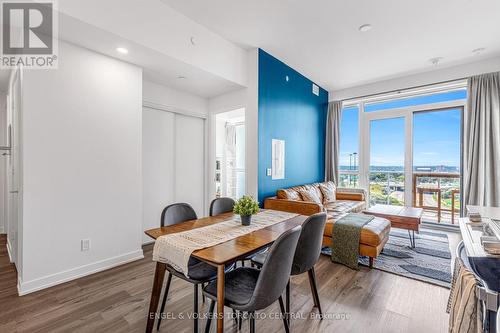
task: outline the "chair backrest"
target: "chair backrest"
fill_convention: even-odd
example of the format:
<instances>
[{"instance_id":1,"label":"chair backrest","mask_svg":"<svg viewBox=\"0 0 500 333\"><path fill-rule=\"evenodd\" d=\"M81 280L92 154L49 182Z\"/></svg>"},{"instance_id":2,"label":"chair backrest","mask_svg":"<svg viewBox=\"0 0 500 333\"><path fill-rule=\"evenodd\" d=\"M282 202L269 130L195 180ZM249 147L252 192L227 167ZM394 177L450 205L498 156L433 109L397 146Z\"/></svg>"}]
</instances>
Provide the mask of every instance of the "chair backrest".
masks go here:
<instances>
[{"instance_id":1,"label":"chair backrest","mask_svg":"<svg viewBox=\"0 0 500 333\"><path fill-rule=\"evenodd\" d=\"M213 216L229 212L232 212L235 204L235 201L231 198L225 197L221 197L223 198L217 198L212 201L210 206L209 215Z\"/></svg>"},{"instance_id":2,"label":"chair backrest","mask_svg":"<svg viewBox=\"0 0 500 333\"><path fill-rule=\"evenodd\" d=\"M174 225L185 221L197 219L196 213L190 205L186 203L175 203L164 208L161 215L161 227L165 226Z\"/></svg>"},{"instance_id":3,"label":"chair backrest","mask_svg":"<svg viewBox=\"0 0 500 333\"><path fill-rule=\"evenodd\" d=\"M284 290L289 280L291 268L296 247L300 236L301 228L299 225L281 235L274 243L270 249L265 263L262 268L254 291L249 303L244 306L248 308L248 312L266 308L277 300Z\"/></svg>"},{"instance_id":4,"label":"chair backrest","mask_svg":"<svg viewBox=\"0 0 500 333\"><path fill-rule=\"evenodd\" d=\"M326 223L327 217L326 213L318 213L310 216L302 225L302 229L296 250L292 266L291 275L298 275L310 270L316 263L320 257L323 239L324 228Z\"/></svg>"}]
</instances>

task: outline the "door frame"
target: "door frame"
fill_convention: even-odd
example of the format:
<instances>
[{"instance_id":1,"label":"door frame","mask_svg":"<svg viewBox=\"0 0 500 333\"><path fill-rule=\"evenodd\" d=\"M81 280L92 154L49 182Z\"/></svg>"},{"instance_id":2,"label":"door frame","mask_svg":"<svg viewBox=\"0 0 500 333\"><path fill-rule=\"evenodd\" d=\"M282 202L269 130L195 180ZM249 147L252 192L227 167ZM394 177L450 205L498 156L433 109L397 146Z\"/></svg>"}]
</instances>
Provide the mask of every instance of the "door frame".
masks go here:
<instances>
[{"instance_id":1,"label":"door frame","mask_svg":"<svg viewBox=\"0 0 500 333\"><path fill-rule=\"evenodd\" d=\"M421 112L427 112L454 109L460 108L462 113L461 121L463 125L463 116L465 112L467 100L459 100L419 105L400 108L389 109L371 112L364 112L365 106L365 102L359 102L359 126L360 130L359 147L360 156L359 161L359 183L361 188L366 189L368 196L368 203L370 202L369 179L370 172L369 168L370 164L370 139L371 135L370 128L370 122L373 120L379 120L397 118L405 118L405 157L404 161L405 189L404 198L406 207L411 207L413 202L412 191L413 155L413 114ZM463 139L463 133L461 133L461 146Z\"/></svg>"}]
</instances>

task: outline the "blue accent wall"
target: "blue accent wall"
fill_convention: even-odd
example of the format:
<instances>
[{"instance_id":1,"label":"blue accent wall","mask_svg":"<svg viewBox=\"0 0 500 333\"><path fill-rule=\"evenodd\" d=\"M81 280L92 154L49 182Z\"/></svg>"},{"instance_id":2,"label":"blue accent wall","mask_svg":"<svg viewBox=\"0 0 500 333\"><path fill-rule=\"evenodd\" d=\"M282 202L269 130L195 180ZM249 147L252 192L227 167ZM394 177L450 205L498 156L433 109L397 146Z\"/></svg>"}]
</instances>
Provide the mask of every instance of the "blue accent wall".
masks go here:
<instances>
[{"instance_id":1,"label":"blue accent wall","mask_svg":"<svg viewBox=\"0 0 500 333\"><path fill-rule=\"evenodd\" d=\"M258 200L262 204L265 198L275 195L278 189L324 180L324 149L326 117L328 98L328 92L320 87L319 97L312 93L312 86L313 82L285 64L264 51L259 49L258 64L258 146ZM271 176L267 176L267 168L271 168L272 150L272 139L285 140L285 179L273 181Z\"/></svg>"}]
</instances>

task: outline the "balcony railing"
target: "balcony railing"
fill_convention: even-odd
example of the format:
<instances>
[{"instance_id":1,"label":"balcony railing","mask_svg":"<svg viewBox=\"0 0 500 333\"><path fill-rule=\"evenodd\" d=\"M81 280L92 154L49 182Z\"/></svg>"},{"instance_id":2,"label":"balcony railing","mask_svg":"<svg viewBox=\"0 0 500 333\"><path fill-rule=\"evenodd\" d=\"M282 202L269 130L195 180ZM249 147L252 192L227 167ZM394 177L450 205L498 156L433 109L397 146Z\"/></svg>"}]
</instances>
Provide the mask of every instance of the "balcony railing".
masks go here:
<instances>
[{"instance_id":1,"label":"balcony railing","mask_svg":"<svg viewBox=\"0 0 500 333\"><path fill-rule=\"evenodd\" d=\"M424 220L430 222L454 224L460 212L460 174L456 173L428 172L414 172L412 175L412 200L411 205L414 207L419 207L424 209ZM369 179L370 195L370 205L378 204L405 205L404 198L404 194L405 174L400 171L371 171ZM340 170L339 187L359 187L359 178L357 170Z\"/></svg>"},{"instance_id":2,"label":"balcony railing","mask_svg":"<svg viewBox=\"0 0 500 333\"><path fill-rule=\"evenodd\" d=\"M412 189L413 207L420 207L424 209L424 220L431 220L432 222L443 223L441 222L455 224L455 219L459 216L460 210L460 174L456 173L422 172L413 172Z\"/></svg>"}]
</instances>

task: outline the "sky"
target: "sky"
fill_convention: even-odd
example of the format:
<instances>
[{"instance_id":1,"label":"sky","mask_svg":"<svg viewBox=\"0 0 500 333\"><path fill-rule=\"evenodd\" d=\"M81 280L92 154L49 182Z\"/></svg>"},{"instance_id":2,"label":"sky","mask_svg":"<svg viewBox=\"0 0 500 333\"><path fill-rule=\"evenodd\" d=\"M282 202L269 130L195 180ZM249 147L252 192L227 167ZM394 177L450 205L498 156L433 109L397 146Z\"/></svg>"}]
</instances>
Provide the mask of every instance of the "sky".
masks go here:
<instances>
[{"instance_id":1,"label":"sky","mask_svg":"<svg viewBox=\"0 0 500 333\"><path fill-rule=\"evenodd\" d=\"M460 167L460 147L461 109L450 109L445 111L425 112L414 113L413 126L413 132L414 166L427 166L442 165ZM390 118L392 119L376 120L371 122L370 166L404 166L404 118ZM358 152L358 107L350 107L343 110L341 124L340 147L340 166L349 166L349 153ZM369 105L365 106L365 112L375 112L382 110L407 106L432 103L466 98L466 90L457 91L397 100Z\"/></svg>"}]
</instances>

